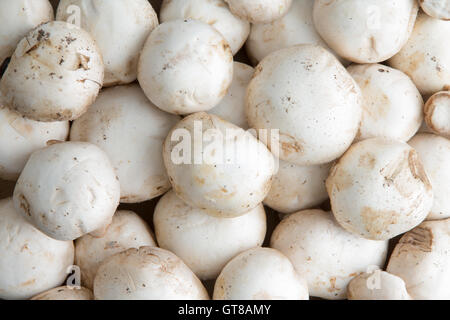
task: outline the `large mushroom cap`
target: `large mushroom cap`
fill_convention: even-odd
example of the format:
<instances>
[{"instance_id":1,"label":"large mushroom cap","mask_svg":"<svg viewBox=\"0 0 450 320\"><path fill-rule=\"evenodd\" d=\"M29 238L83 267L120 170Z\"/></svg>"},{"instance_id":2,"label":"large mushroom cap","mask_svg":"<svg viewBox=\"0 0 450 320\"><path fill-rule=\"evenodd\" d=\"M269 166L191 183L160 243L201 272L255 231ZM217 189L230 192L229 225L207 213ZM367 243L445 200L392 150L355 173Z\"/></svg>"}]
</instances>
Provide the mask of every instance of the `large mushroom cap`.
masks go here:
<instances>
[{"instance_id":1,"label":"large mushroom cap","mask_svg":"<svg viewBox=\"0 0 450 320\"><path fill-rule=\"evenodd\" d=\"M234 0L225 0L229 7L232 13L240 17L253 23L268 23L280 18L284 16L288 11L293 1L291 0L254 0L250 1Z\"/></svg>"},{"instance_id":2,"label":"large mushroom cap","mask_svg":"<svg viewBox=\"0 0 450 320\"><path fill-rule=\"evenodd\" d=\"M405 282L399 277L380 270L375 270L374 272L368 273L364 273L354 278L349 284L347 290L348 299L351 300L412 300L406 289Z\"/></svg>"}]
</instances>

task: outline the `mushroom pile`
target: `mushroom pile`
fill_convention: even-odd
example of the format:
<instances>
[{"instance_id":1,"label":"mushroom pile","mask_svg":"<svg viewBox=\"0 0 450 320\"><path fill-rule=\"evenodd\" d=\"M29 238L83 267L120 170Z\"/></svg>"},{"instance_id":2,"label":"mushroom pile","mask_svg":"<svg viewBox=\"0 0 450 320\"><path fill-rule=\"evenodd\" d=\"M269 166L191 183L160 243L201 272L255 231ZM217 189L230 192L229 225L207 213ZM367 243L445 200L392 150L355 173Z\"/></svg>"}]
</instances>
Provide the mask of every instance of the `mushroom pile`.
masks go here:
<instances>
[{"instance_id":1,"label":"mushroom pile","mask_svg":"<svg viewBox=\"0 0 450 320\"><path fill-rule=\"evenodd\" d=\"M0 299L65 300L318 300L450 300L450 45L450 1L420 0L168 0L159 1L137 0L0 0L0 281Z\"/></svg>"}]
</instances>

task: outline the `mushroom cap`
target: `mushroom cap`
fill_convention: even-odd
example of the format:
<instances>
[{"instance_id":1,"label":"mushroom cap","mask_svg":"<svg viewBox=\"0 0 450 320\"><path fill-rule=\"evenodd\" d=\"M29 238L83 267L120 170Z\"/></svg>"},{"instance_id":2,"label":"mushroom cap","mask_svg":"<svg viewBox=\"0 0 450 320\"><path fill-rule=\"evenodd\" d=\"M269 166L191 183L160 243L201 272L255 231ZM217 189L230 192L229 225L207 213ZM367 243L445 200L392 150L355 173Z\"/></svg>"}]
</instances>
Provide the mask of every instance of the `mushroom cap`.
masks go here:
<instances>
[{"instance_id":1,"label":"mushroom cap","mask_svg":"<svg viewBox=\"0 0 450 320\"><path fill-rule=\"evenodd\" d=\"M412 300L406 289L405 282L400 278L396 276L380 270L377 270L372 273L364 273L351 280L347 288L347 295L349 300Z\"/></svg>"},{"instance_id":2,"label":"mushroom cap","mask_svg":"<svg viewBox=\"0 0 450 320\"><path fill-rule=\"evenodd\" d=\"M186 20L174 20L163 23L152 32L145 44L140 57L138 69L138 80L148 98L157 106L166 112L178 114L188 114L201 111L206 111L216 106L226 94L233 77L233 56L229 46L221 34L212 27L204 22L188 19Z\"/></svg>"},{"instance_id":3,"label":"mushroom cap","mask_svg":"<svg viewBox=\"0 0 450 320\"><path fill-rule=\"evenodd\" d=\"M146 201L162 195L170 189L170 185L163 162L162 153L162 145L171 128L181 119L177 116L162 111L154 106L147 98L137 84L104 89L100 94L98 98L85 114L74 122L71 129L71 140L90 142L101 148L108 156L119 178L121 190L121 203L133 203Z\"/></svg>"},{"instance_id":4,"label":"mushroom cap","mask_svg":"<svg viewBox=\"0 0 450 320\"><path fill-rule=\"evenodd\" d=\"M131 211L126 211L122 210L116 212L111 223L106 230L103 236L97 237L88 234L76 240L75 245L75 263L81 268L81 280L83 285L87 288L93 289L94 278L101 263L107 258L130 248L138 248L142 246L156 246L150 229L146 222L135 213Z\"/></svg>"},{"instance_id":5,"label":"mushroom cap","mask_svg":"<svg viewBox=\"0 0 450 320\"><path fill-rule=\"evenodd\" d=\"M419 0L420 5L425 13L432 17L443 20L450 20L450 1L448 0Z\"/></svg>"},{"instance_id":6,"label":"mushroom cap","mask_svg":"<svg viewBox=\"0 0 450 320\"><path fill-rule=\"evenodd\" d=\"M450 139L450 91L442 91L437 93L430 97L425 105L425 120L428 127L435 133L443 136Z\"/></svg>"},{"instance_id":7,"label":"mushroom cap","mask_svg":"<svg viewBox=\"0 0 450 320\"><path fill-rule=\"evenodd\" d=\"M269 23L284 16L288 11L293 1L291 0L254 0L250 1L234 0L224 0L229 6L232 13L241 18L247 20L252 23Z\"/></svg>"},{"instance_id":8,"label":"mushroom cap","mask_svg":"<svg viewBox=\"0 0 450 320\"><path fill-rule=\"evenodd\" d=\"M83 300L93 300L93 295L92 291L86 288L73 288L66 286L62 286L49 290L38 295L33 297L31 300L68 300L72 301Z\"/></svg>"},{"instance_id":9,"label":"mushroom cap","mask_svg":"<svg viewBox=\"0 0 450 320\"><path fill-rule=\"evenodd\" d=\"M279 251L269 248L253 248L238 255L228 262L220 274L215 284L213 299L216 300L309 300L308 287L306 281L297 273L289 259Z\"/></svg>"},{"instance_id":10,"label":"mushroom cap","mask_svg":"<svg viewBox=\"0 0 450 320\"><path fill-rule=\"evenodd\" d=\"M280 149L280 159L300 165L312 165L329 163L342 155L352 143L358 131L361 118L361 111L362 96L358 86L346 70L333 55L321 47L312 45L298 45L277 51L265 57L257 67L255 74L247 90L247 116L250 127L257 129L279 129Z\"/></svg>"},{"instance_id":11,"label":"mushroom cap","mask_svg":"<svg viewBox=\"0 0 450 320\"><path fill-rule=\"evenodd\" d=\"M80 25L83 29L90 33L95 40L103 57L105 68L104 86L110 86L120 84L126 84L135 81L137 77L137 67L140 51L152 30L158 25L158 18L149 1L145 0L117 0L113 1L103 0L61 0L59 3L56 18L58 20L69 21L74 13L70 10L70 6L77 5L80 9L80 15L79 19Z\"/></svg>"},{"instance_id":12,"label":"mushroom cap","mask_svg":"<svg viewBox=\"0 0 450 320\"><path fill-rule=\"evenodd\" d=\"M423 99L420 93L410 78L402 72L386 66L378 64L366 64L364 65L352 65L346 69L361 88L363 96L363 114L358 139L361 140L378 137L406 142L412 138L421 126L423 121Z\"/></svg>"},{"instance_id":13,"label":"mushroom cap","mask_svg":"<svg viewBox=\"0 0 450 320\"><path fill-rule=\"evenodd\" d=\"M250 23L231 13L226 3L222 0L164 0L161 7L160 16L161 22L179 19L195 19L209 24L221 33L230 46L233 55L237 53L246 41L250 31Z\"/></svg>"},{"instance_id":14,"label":"mushroom cap","mask_svg":"<svg viewBox=\"0 0 450 320\"><path fill-rule=\"evenodd\" d=\"M110 222L119 203L120 193L120 186L112 165L104 152L94 145L81 142L66 142L55 144L35 152L30 157L16 184L13 198L16 209L37 228L46 234L58 240L72 240L107 226Z\"/></svg>"},{"instance_id":15,"label":"mushroom cap","mask_svg":"<svg viewBox=\"0 0 450 320\"><path fill-rule=\"evenodd\" d=\"M0 29L0 66L4 60L12 55L19 41L29 32L36 27L43 23L48 22L53 20L53 8L48 0L35 0L31 1L27 0L0 0L0 21L2 22L2 26Z\"/></svg>"},{"instance_id":16,"label":"mushroom cap","mask_svg":"<svg viewBox=\"0 0 450 320\"><path fill-rule=\"evenodd\" d=\"M60 121L73 120L82 115L93 102L102 86L104 69L101 55L93 39L86 31L65 22L56 21L44 24L31 31L19 44L0 83L0 91L6 106L17 111L28 118L39 121Z\"/></svg>"},{"instance_id":17,"label":"mushroom cap","mask_svg":"<svg viewBox=\"0 0 450 320\"><path fill-rule=\"evenodd\" d=\"M362 272L366 272L368 267L374 266L383 267L386 258L388 247L388 241L375 241L362 238L347 232L334 220L332 214L319 210L308 210L293 214L285 218L276 228L271 239L271 247L280 251L290 259L298 273L307 280L310 296L328 299L345 299L347 286L350 280Z\"/></svg>"},{"instance_id":18,"label":"mushroom cap","mask_svg":"<svg viewBox=\"0 0 450 320\"><path fill-rule=\"evenodd\" d=\"M445 21L433 18L423 13L419 13L414 29L407 43L400 52L389 60L389 64L393 67L402 71L411 77L422 95L428 96L440 91L450 89L450 47L447 42L442 40L450 38L450 21Z\"/></svg>"},{"instance_id":19,"label":"mushroom cap","mask_svg":"<svg viewBox=\"0 0 450 320\"><path fill-rule=\"evenodd\" d=\"M325 182L328 176L332 164L317 165L311 166L300 166L280 160L279 168L273 179L272 186L269 193L265 199L264 204L280 213L289 214L302 210L311 208L321 204L328 199L327 191L325 186Z\"/></svg>"},{"instance_id":20,"label":"mushroom cap","mask_svg":"<svg viewBox=\"0 0 450 320\"><path fill-rule=\"evenodd\" d=\"M73 265L74 253L73 241L59 241L48 237L35 228L30 224L14 209L12 198L7 198L0 201L0 299L28 299L35 295L44 291L55 287L61 285L66 278L68 268Z\"/></svg>"},{"instance_id":21,"label":"mushroom cap","mask_svg":"<svg viewBox=\"0 0 450 320\"><path fill-rule=\"evenodd\" d=\"M359 63L376 63L384 61L390 58L400 51L407 41L411 33L418 11L418 5L416 0L338 0L334 1L326 0L316 0L314 4L313 17L316 29L329 46L341 56L351 61Z\"/></svg>"},{"instance_id":22,"label":"mushroom cap","mask_svg":"<svg viewBox=\"0 0 450 320\"><path fill-rule=\"evenodd\" d=\"M273 156L263 143L258 140L250 133L213 115L205 113L197 113L185 118L176 125L168 135L163 148L164 161L172 186L179 197L192 206L206 210L209 214L219 217L235 217L245 214L260 204L269 192L273 175L275 171L275 160ZM180 148L187 157L179 159Z\"/></svg>"},{"instance_id":23,"label":"mushroom cap","mask_svg":"<svg viewBox=\"0 0 450 320\"><path fill-rule=\"evenodd\" d=\"M450 140L433 134L419 134L409 141L409 143L417 152L429 179L434 193L434 201L431 210L428 215L427 220L432 220L450 218L450 200L449 196L450 192Z\"/></svg>"},{"instance_id":24,"label":"mushroom cap","mask_svg":"<svg viewBox=\"0 0 450 320\"><path fill-rule=\"evenodd\" d=\"M154 215L154 222L156 237L160 247L169 250L181 258L200 279L205 280L215 279L228 261L238 254L250 248L261 246L265 238L266 232L266 214L262 205L258 206L245 215L234 218L221 218L210 216L203 210L192 207L182 201L173 191L169 191L157 204Z\"/></svg>"},{"instance_id":25,"label":"mushroom cap","mask_svg":"<svg viewBox=\"0 0 450 320\"><path fill-rule=\"evenodd\" d=\"M254 68L248 65L238 62L234 62L234 71L232 84L229 88L227 93L220 103L215 107L207 112L214 115L215 115L244 129L248 129L248 126L245 109L245 100L247 87L254 73Z\"/></svg>"},{"instance_id":26,"label":"mushroom cap","mask_svg":"<svg viewBox=\"0 0 450 320\"><path fill-rule=\"evenodd\" d=\"M450 252L449 248L450 238L450 219L435 221L427 221L404 235L396 246L391 256L387 267L387 271L401 278L405 281L407 289L413 299L422 300L450 300Z\"/></svg>"},{"instance_id":27,"label":"mushroom cap","mask_svg":"<svg viewBox=\"0 0 450 320\"><path fill-rule=\"evenodd\" d=\"M343 228L357 235L374 240L387 240L412 229L421 223L427 216L433 204L433 193L431 184L416 151L406 143L378 138L373 138L354 144L331 170L330 175L326 183L331 202L332 210L336 219Z\"/></svg>"},{"instance_id":28,"label":"mushroom cap","mask_svg":"<svg viewBox=\"0 0 450 320\"><path fill-rule=\"evenodd\" d=\"M142 247L138 249L132 248L117 254L107 259L101 264L94 281L94 295L96 300L208 300L209 296L203 285L191 270L187 267L183 261L172 253L163 249L152 247Z\"/></svg>"}]
</instances>

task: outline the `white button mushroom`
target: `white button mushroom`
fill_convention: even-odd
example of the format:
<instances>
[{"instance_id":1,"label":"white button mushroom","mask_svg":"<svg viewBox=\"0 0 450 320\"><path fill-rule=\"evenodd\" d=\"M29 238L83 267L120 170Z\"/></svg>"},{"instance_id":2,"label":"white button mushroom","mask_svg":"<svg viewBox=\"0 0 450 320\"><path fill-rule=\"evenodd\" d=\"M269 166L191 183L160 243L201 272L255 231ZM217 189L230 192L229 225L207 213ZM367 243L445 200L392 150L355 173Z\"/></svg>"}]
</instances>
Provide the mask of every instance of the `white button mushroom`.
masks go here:
<instances>
[{"instance_id":1,"label":"white button mushroom","mask_svg":"<svg viewBox=\"0 0 450 320\"><path fill-rule=\"evenodd\" d=\"M437 93L430 97L425 105L425 120L428 127L435 133L443 136L450 139L450 91L442 91Z\"/></svg>"},{"instance_id":2,"label":"white button mushroom","mask_svg":"<svg viewBox=\"0 0 450 320\"><path fill-rule=\"evenodd\" d=\"M391 256L387 267L387 271L402 278L406 282L406 287L413 299L450 300L450 252L449 248L450 238L450 219L424 222L423 224L404 235L395 248Z\"/></svg>"},{"instance_id":3,"label":"white button mushroom","mask_svg":"<svg viewBox=\"0 0 450 320\"><path fill-rule=\"evenodd\" d=\"M450 89L450 47L445 40L450 37L450 22L432 18L423 13L420 13L415 24L413 32L407 43L398 54L389 60L389 64L393 67L402 71L411 77L419 90L424 95L431 95L439 91Z\"/></svg>"},{"instance_id":4,"label":"white button mushroom","mask_svg":"<svg viewBox=\"0 0 450 320\"><path fill-rule=\"evenodd\" d=\"M102 85L104 72L102 58L93 38L85 31L73 25L63 22L51 22L40 26L32 31L20 42L0 83L0 89L5 105L31 119L41 121L60 121L76 119L83 114L95 99Z\"/></svg>"},{"instance_id":5,"label":"white button mushroom","mask_svg":"<svg viewBox=\"0 0 450 320\"><path fill-rule=\"evenodd\" d=\"M376 241L364 239L347 232L338 225L331 214L320 210L310 210L298 212L287 217L276 227L271 240L271 247L280 251L290 259L298 273L307 279L310 296L328 299L345 299L347 285L352 278L363 272L367 271L368 267L377 266L381 268L384 264L387 255L388 241Z\"/></svg>"},{"instance_id":6,"label":"white button mushroom","mask_svg":"<svg viewBox=\"0 0 450 320\"><path fill-rule=\"evenodd\" d=\"M432 17L439 19L446 20L450 20L450 1L448 0L419 0L419 2L421 6L424 11L425 12Z\"/></svg>"},{"instance_id":7,"label":"white button mushroom","mask_svg":"<svg viewBox=\"0 0 450 320\"><path fill-rule=\"evenodd\" d=\"M43 23L48 22L53 20L53 8L48 0L35 0L31 1L27 0L0 0L0 19L2 26L0 29L0 66L5 59L11 56L20 40L29 32L36 27Z\"/></svg>"},{"instance_id":8,"label":"white button mushroom","mask_svg":"<svg viewBox=\"0 0 450 320\"><path fill-rule=\"evenodd\" d=\"M374 63L381 62L390 58L400 51L407 41L411 33L418 11L418 5L416 0L316 0L313 13L314 21L317 30L330 47L343 57L351 61L359 63Z\"/></svg>"},{"instance_id":9,"label":"white button mushroom","mask_svg":"<svg viewBox=\"0 0 450 320\"><path fill-rule=\"evenodd\" d=\"M263 201L270 189L272 177L275 172L275 160L273 156L263 143L257 140L251 133L244 130L215 116L204 113L197 113L183 119L175 126L166 139L163 149L164 162L171 182L175 192L183 200L192 206L206 210L209 214L220 217L234 217L242 215L259 205ZM183 159L178 157L182 151Z\"/></svg>"},{"instance_id":10,"label":"white button mushroom","mask_svg":"<svg viewBox=\"0 0 450 320\"><path fill-rule=\"evenodd\" d=\"M419 157L422 162L432 187L434 195L434 199L433 206L427 218L428 220L432 220L450 218L450 162L450 142L448 139L431 134L419 134L409 141L409 143L418 153Z\"/></svg>"},{"instance_id":11,"label":"white button mushroom","mask_svg":"<svg viewBox=\"0 0 450 320\"><path fill-rule=\"evenodd\" d=\"M92 35L96 42L102 54L105 67L105 72L104 85L107 86L130 83L136 80L139 54L147 38L151 32L158 24L158 18L150 3L146 0L117 0L113 1L103 0L60 0L56 17L57 20L69 21L75 12L79 15L78 20L72 21L80 24L81 27ZM72 11L74 6L79 7L78 11Z\"/></svg>"},{"instance_id":12,"label":"white button mushroom","mask_svg":"<svg viewBox=\"0 0 450 320\"><path fill-rule=\"evenodd\" d=\"M91 290L84 288L73 288L65 286L63 287L59 287L49 290L38 295L32 298L31 300L71 300L69 301L93 300L93 294Z\"/></svg>"},{"instance_id":13,"label":"white button mushroom","mask_svg":"<svg viewBox=\"0 0 450 320\"><path fill-rule=\"evenodd\" d=\"M71 140L89 142L97 145L108 155L115 169L119 179L121 188L121 202L128 203L143 202L154 198L170 190L170 184L164 166L162 155L162 145L169 131L181 118L164 112L155 107L146 97L138 85L129 85L110 88L102 91L98 98L85 114L74 122L71 131Z\"/></svg>"},{"instance_id":14,"label":"white button mushroom","mask_svg":"<svg viewBox=\"0 0 450 320\"><path fill-rule=\"evenodd\" d=\"M48 237L36 229L23 218L14 208L11 198L0 200L0 299L27 299L46 290L53 288L62 284L66 277L68 268L73 265L74 253L73 241L58 241Z\"/></svg>"},{"instance_id":15,"label":"white button mushroom","mask_svg":"<svg viewBox=\"0 0 450 320\"><path fill-rule=\"evenodd\" d=\"M230 12L229 8L223 0L164 0L161 7L160 16L161 22L164 22L177 19L195 19L209 24L221 33L230 46L233 54L236 54L246 41L250 31L250 25L248 21L241 19Z\"/></svg>"},{"instance_id":16,"label":"white button mushroom","mask_svg":"<svg viewBox=\"0 0 450 320\"><path fill-rule=\"evenodd\" d=\"M207 112L216 115L227 121L232 123L244 129L248 129L248 125L245 110L245 100L247 87L254 73L254 69L246 64L234 62L234 71L232 83L226 95L218 105Z\"/></svg>"},{"instance_id":17,"label":"white button mushroom","mask_svg":"<svg viewBox=\"0 0 450 320\"><path fill-rule=\"evenodd\" d=\"M364 97L363 104L363 114L358 139L365 139L378 137L406 142L416 133L422 124L423 120L423 99L418 90L410 78L402 72L386 66L378 64L368 64L364 65L352 65L347 70L361 88Z\"/></svg>"},{"instance_id":18,"label":"white button mushroom","mask_svg":"<svg viewBox=\"0 0 450 320\"><path fill-rule=\"evenodd\" d=\"M142 247L138 249L133 248L113 256L104 261L100 267L95 278L94 285L94 295L96 300L205 300L209 299L208 293L201 282L194 274L184 263L184 262L172 253L163 249L150 247Z\"/></svg>"},{"instance_id":19,"label":"white button mushroom","mask_svg":"<svg viewBox=\"0 0 450 320\"><path fill-rule=\"evenodd\" d=\"M390 239L419 225L428 215L433 204L433 190L416 151L404 142L374 138L357 143L352 146L332 169L326 183L331 202L332 210L339 224L350 232L369 239L380 240Z\"/></svg>"},{"instance_id":20,"label":"white button mushroom","mask_svg":"<svg viewBox=\"0 0 450 320\"><path fill-rule=\"evenodd\" d=\"M191 207L178 198L174 192L170 191L157 204L154 215L154 222L156 237L160 247L168 250L174 253L182 259L200 279L205 280L215 279L228 261L238 254L250 248L261 246L264 240L266 232L266 217L263 205L258 206L245 215L234 218L221 218L210 216L203 210Z\"/></svg>"},{"instance_id":21,"label":"white button mushroom","mask_svg":"<svg viewBox=\"0 0 450 320\"><path fill-rule=\"evenodd\" d=\"M253 23L268 23L280 18L284 16L288 11L293 1L291 0L253 0L249 1L235 0L224 0L229 6L231 11L236 15Z\"/></svg>"},{"instance_id":22,"label":"white button mushroom","mask_svg":"<svg viewBox=\"0 0 450 320\"><path fill-rule=\"evenodd\" d=\"M321 47L310 45L300 45L276 51L268 56L257 66L255 74L248 88L247 95L247 116L250 127L257 129L280 129L280 159L300 165L312 165L329 163L342 155L352 143L358 131L361 118L361 110L362 97L359 87L345 69L333 55Z\"/></svg>"},{"instance_id":23,"label":"white button mushroom","mask_svg":"<svg viewBox=\"0 0 450 320\"><path fill-rule=\"evenodd\" d=\"M14 203L17 210L36 227L47 235L59 240L72 240L105 227L109 224L119 203L120 193L120 186L111 163L104 152L94 145L80 142L67 142L55 144L35 152L31 155L17 182L14 192Z\"/></svg>"},{"instance_id":24,"label":"white button mushroom","mask_svg":"<svg viewBox=\"0 0 450 320\"><path fill-rule=\"evenodd\" d=\"M144 46L140 57L138 69L138 79L142 88L150 100L161 109L168 112L178 114L188 114L211 109L219 103L226 94L233 77L233 56L229 46L221 34L212 27L204 22L193 20L176 20L163 23L152 32Z\"/></svg>"},{"instance_id":25,"label":"white button mushroom","mask_svg":"<svg viewBox=\"0 0 450 320\"><path fill-rule=\"evenodd\" d=\"M296 271L288 258L278 251L270 248L253 248L238 255L227 264L220 274L215 283L213 299L216 300L308 300L309 298L307 283Z\"/></svg>"}]
</instances>

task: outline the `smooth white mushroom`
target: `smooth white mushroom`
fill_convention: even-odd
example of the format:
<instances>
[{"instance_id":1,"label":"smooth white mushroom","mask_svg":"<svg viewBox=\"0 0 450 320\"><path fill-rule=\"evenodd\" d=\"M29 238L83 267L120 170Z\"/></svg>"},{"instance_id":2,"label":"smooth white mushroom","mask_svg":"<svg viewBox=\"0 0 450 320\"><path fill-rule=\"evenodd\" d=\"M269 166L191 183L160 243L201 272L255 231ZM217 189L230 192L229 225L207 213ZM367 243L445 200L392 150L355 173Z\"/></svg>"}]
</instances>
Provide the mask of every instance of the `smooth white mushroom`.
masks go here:
<instances>
[{"instance_id":1,"label":"smooth white mushroom","mask_svg":"<svg viewBox=\"0 0 450 320\"><path fill-rule=\"evenodd\" d=\"M428 221L404 235L396 246L391 256L387 267L387 271L401 278L405 281L407 289L413 299L422 300L450 300L450 275L449 271L450 267L450 252L449 248L450 238L450 219L437 221Z\"/></svg>"},{"instance_id":2,"label":"smooth white mushroom","mask_svg":"<svg viewBox=\"0 0 450 320\"><path fill-rule=\"evenodd\" d=\"M293 214L285 218L276 228L271 239L271 247L280 251L290 259L298 273L307 280L310 296L328 299L345 299L347 286L350 280L361 273L366 272L369 267L376 266L380 268L384 265L388 248L388 241L375 241L362 238L349 233L340 227L331 214L320 210L308 210Z\"/></svg>"},{"instance_id":3,"label":"smooth white mushroom","mask_svg":"<svg viewBox=\"0 0 450 320\"><path fill-rule=\"evenodd\" d=\"M369 239L380 240L387 240L412 229L421 223L428 216L433 204L433 194L432 187L417 153L414 149L405 143L397 141L374 138L354 144L335 165L332 169L326 183L331 202L331 207L336 219L343 228L355 234Z\"/></svg>"},{"instance_id":4,"label":"smooth white mushroom","mask_svg":"<svg viewBox=\"0 0 450 320\"><path fill-rule=\"evenodd\" d=\"M170 189L170 185L163 162L162 153L162 145L169 131L181 118L164 112L155 107L146 97L138 85L128 85L111 88L102 91L98 98L85 114L74 122L71 130L70 137L72 141L83 141L93 143L105 151L114 167L119 179L121 188L121 203L133 203L146 201L161 195Z\"/></svg>"},{"instance_id":5,"label":"smooth white mushroom","mask_svg":"<svg viewBox=\"0 0 450 320\"><path fill-rule=\"evenodd\" d=\"M170 190L157 204L154 215L154 222L156 237L160 247L169 250L181 258L200 279L205 280L215 279L228 261L238 254L250 248L261 246L265 238L266 232L266 217L263 205L258 206L245 215L234 218L221 218L210 216L203 210L191 207L178 198L174 192Z\"/></svg>"},{"instance_id":6,"label":"smooth white mushroom","mask_svg":"<svg viewBox=\"0 0 450 320\"><path fill-rule=\"evenodd\" d=\"M352 143L358 131L361 118L361 111L362 96L358 86L345 69L333 55L321 47L312 45L299 45L277 51L269 55L257 66L255 74L248 88L247 95L247 116L250 127L257 129L279 129L279 157L283 160L300 165L312 165L329 163L342 155ZM269 148L274 149L269 142Z\"/></svg>"},{"instance_id":7,"label":"smooth white mushroom","mask_svg":"<svg viewBox=\"0 0 450 320\"><path fill-rule=\"evenodd\" d=\"M450 47L444 39L450 38L450 21L445 21L433 18L423 13L419 13L413 32L408 41L401 51L389 60L389 64L393 67L402 71L411 77L422 95L428 96L440 91L450 89Z\"/></svg>"},{"instance_id":8,"label":"smooth white mushroom","mask_svg":"<svg viewBox=\"0 0 450 320\"><path fill-rule=\"evenodd\" d=\"M450 91L442 91L437 93L430 97L425 105L425 120L428 127L435 133L443 136L450 139Z\"/></svg>"},{"instance_id":9,"label":"smooth white mushroom","mask_svg":"<svg viewBox=\"0 0 450 320\"><path fill-rule=\"evenodd\" d=\"M6 71L3 76L0 83L0 91L6 106L17 111L28 118L40 121L58 121L73 120L81 116L94 101L103 83L104 69L101 55L93 39L86 31L65 22L56 21L41 25L32 31L19 43Z\"/></svg>"},{"instance_id":10,"label":"smooth white mushroom","mask_svg":"<svg viewBox=\"0 0 450 320\"><path fill-rule=\"evenodd\" d=\"M423 99L418 90L410 78L402 72L386 66L378 64L366 64L364 65L351 65L347 70L361 88L363 96L363 114L359 133L357 138L360 140L377 137L394 140L407 141L414 136L422 124L423 120Z\"/></svg>"},{"instance_id":11,"label":"smooth white mushroom","mask_svg":"<svg viewBox=\"0 0 450 320\"><path fill-rule=\"evenodd\" d=\"M12 198L7 198L0 201L0 299L27 299L46 290L53 288L62 284L66 277L68 268L73 265L74 253L73 241L58 241L48 237L35 228L30 224L14 209Z\"/></svg>"},{"instance_id":12,"label":"smooth white mushroom","mask_svg":"<svg viewBox=\"0 0 450 320\"><path fill-rule=\"evenodd\" d=\"M215 283L213 299L216 300L308 300L309 298L307 283L296 271L288 258L278 251L270 248L253 248L242 253L233 258L225 267L220 274Z\"/></svg>"},{"instance_id":13,"label":"smooth white mushroom","mask_svg":"<svg viewBox=\"0 0 450 320\"><path fill-rule=\"evenodd\" d=\"M204 22L189 19L187 20L176 20L163 23L153 31L146 42L141 54L138 69L138 80L147 97L157 106L167 112L178 114L188 114L201 111L206 111L216 106L226 94L233 77L233 56L228 44L221 34L212 27Z\"/></svg>"},{"instance_id":14,"label":"smooth white mushroom","mask_svg":"<svg viewBox=\"0 0 450 320\"><path fill-rule=\"evenodd\" d=\"M151 32L158 24L158 17L148 0L117 0L113 1L103 0L62 0L59 2L56 19L77 24L82 28L90 33L95 40L102 54L105 68L104 86L110 86L120 84L126 84L135 81L137 77L137 67L139 54L147 38ZM77 18L73 19L73 14L79 14ZM79 9L74 11L74 5Z\"/></svg>"},{"instance_id":15,"label":"smooth white mushroom","mask_svg":"<svg viewBox=\"0 0 450 320\"><path fill-rule=\"evenodd\" d=\"M291 0L254 0L250 1L234 0L224 0L229 5L231 12L240 17L253 23L268 23L284 16L288 11L293 1Z\"/></svg>"},{"instance_id":16,"label":"smooth white mushroom","mask_svg":"<svg viewBox=\"0 0 450 320\"><path fill-rule=\"evenodd\" d=\"M263 143L256 139L251 133L244 130L215 116L204 113L197 113L185 118L176 125L169 134L163 147L163 153L164 161L173 189L180 198L192 206L206 210L209 214L220 217L235 217L245 214L260 204L269 192L271 185L272 177L275 172L275 160L273 156Z\"/></svg>"},{"instance_id":17,"label":"smooth white mushroom","mask_svg":"<svg viewBox=\"0 0 450 320\"><path fill-rule=\"evenodd\" d=\"M418 4L416 0L367 0L363 1L355 0L315 0L313 16L316 29L329 46L341 56L351 61L359 63L376 63L384 61L390 58L400 51L407 41L410 35L416 19L418 10Z\"/></svg>"},{"instance_id":18,"label":"smooth white mushroom","mask_svg":"<svg viewBox=\"0 0 450 320\"><path fill-rule=\"evenodd\" d=\"M89 300L93 300L93 295L92 291L86 288L74 288L63 286L64 287L59 287L49 290L38 295L32 298L31 300L59 300L59 301L63 300L76 301Z\"/></svg>"},{"instance_id":19,"label":"smooth white mushroom","mask_svg":"<svg viewBox=\"0 0 450 320\"><path fill-rule=\"evenodd\" d=\"M46 148L34 152L30 157L16 184L13 198L16 209L37 228L53 238L60 240L73 240L87 234L106 227L110 222L119 203L120 193L120 186L112 165L104 152L94 145L81 142L66 142L54 144Z\"/></svg>"},{"instance_id":20,"label":"smooth white mushroom","mask_svg":"<svg viewBox=\"0 0 450 320\"><path fill-rule=\"evenodd\" d=\"M420 5L424 11L426 13L430 16L439 19L446 20L450 20L450 1L448 0L419 0Z\"/></svg>"},{"instance_id":21,"label":"smooth white mushroom","mask_svg":"<svg viewBox=\"0 0 450 320\"><path fill-rule=\"evenodd\" d=\"M172 253L163 249L151 247L142 247L138 249L133 248L117 254L107 259L101 264L94 281L94 295L96 300L205 300L209 299L208 293L201 282L189 268L184 263L184 262Z\"/></svg>"},{"instance_id":22,"label":"smooth white mushroom","mask_svg":"<svg viewBox=\"0 0 450 320\"><path fill-rule=\"evenodd\" d=\"M231 13L226 3L222 0L164 0L161 7L160 16L161 22L164 22L179 19L195 19L206 23L212 26L221 33L230 46L233 54L236 54L246 41L250 31L250 23Z\"/></svg>"}]
</instances>

